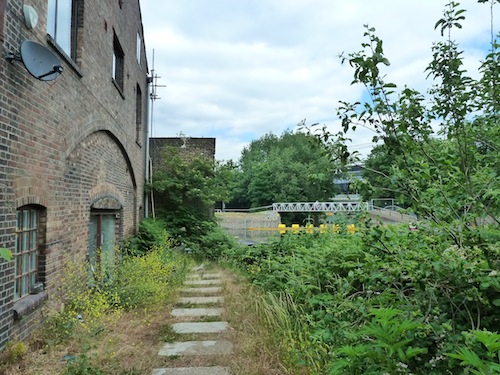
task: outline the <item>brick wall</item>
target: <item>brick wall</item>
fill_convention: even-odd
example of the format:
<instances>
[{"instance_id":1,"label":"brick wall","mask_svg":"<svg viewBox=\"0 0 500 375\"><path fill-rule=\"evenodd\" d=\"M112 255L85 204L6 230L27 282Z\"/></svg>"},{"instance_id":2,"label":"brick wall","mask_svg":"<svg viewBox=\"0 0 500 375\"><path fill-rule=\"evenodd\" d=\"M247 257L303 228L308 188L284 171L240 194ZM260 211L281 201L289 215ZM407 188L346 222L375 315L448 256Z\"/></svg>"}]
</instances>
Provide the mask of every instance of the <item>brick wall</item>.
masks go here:
<instances>
[{"instance_id":1,"label":"brick wall","mask_svg":"<svg viewBox=\"0 0 500 375\"><path fill-rule=\"evenodd\" d=\"M189 158L195 156L205 156L213 160L215 157L216 138L204 138L182 137L163 137L161 138L150 138L149 142L150 146L150 153L153 165L153 171L158 162L162 149L166 147L173 147L179 149L184 157Z\"/></svg>"},{"instance_id":2,"label":"brick wall","mask_svg":"<svg viewBox=\"0 0 500 375\"><path fill-rule=\"evenodd\" d=\"M27 204L35 204L45 208L45 240L41 260L42 279L49 297L56 287L65 259L85 259L89 245L88 232L91 206L101 198L111 198L120 203L118 241L136 230L140 217L145 167L144 129L147 117L147 62L143 44L140 64L136 54L137 34L142 34L139 0L125 1L120 9L119 1L84 0L83 24L78 33L80 42L75 62L62 53L57 45L47 38L47 0L32 0L28 3L38 11L38 27L29 31L24 24L22 10L23 0L11 0L0 4L3 27L3 52L17 52L24 40L29 39L44 45L56 54L65 70L56 80L47 83L34 79L19 62L8 62L4 57L0 60L0 246L13 248L15 236L15 209ZM0 261L0 347L15 334L19 337L26 337L39 319L39 308L35 308L21 319L13 321L13 262ZM112 80L113 36L118 38L124 53L124 75L123 90L118 90ZM142 118L137 132L136 110L137 86L142 92Z\"/></svg>"}]
</instances>

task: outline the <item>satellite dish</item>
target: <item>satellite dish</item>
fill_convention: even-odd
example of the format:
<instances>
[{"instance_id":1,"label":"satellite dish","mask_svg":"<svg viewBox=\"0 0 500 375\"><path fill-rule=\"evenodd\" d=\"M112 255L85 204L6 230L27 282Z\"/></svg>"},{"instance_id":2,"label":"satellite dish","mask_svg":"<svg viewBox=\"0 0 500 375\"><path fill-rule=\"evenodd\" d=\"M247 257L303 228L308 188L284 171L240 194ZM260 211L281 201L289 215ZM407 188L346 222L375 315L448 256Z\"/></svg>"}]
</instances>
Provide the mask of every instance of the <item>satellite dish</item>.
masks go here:
<instances>
[{"instance_id":1,"label":"satellite dish","mask_svg":"<svg viewBox=\"0 0 500 375\"><path fill-rule=\"evenodd\" d=\"M63 72L63 68L60 62L53 52L46 47L33 41L27 40L22 43L20 51L21 59L25 67L31 75L37 79L44 81L50 81L55 79Z\"/></svg>"}]
</instances>

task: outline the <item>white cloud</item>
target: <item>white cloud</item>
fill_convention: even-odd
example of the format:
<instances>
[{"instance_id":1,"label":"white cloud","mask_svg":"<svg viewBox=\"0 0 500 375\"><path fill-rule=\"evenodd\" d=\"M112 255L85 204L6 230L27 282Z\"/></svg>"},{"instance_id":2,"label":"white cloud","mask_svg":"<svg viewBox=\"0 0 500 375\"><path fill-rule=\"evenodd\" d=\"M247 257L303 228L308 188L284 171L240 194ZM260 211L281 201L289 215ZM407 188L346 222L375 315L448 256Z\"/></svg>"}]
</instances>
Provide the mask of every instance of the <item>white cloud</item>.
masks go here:
<instances>
[{"instance_id":1,"label":"white cloud","mask_svg":"<svg viewBox=\"0 0 500 375\"><path fill-rule=\"evenodd\" d=\"M432 28L441 15L447 0L346 0L342 1L320 0L255 0L249 1L227 0L167 0L161 1L141 0L142 13L150 70L152 66L152 50L155 50L154 69L161 78L158 83L168 87L158 89L159 100L155 102L153 136L175 136L181 132L189 136L217 137L216 157L220 159L238 159L242 148L250 141L270 132L279 134L287 128L293 128L301 120L324 123L334 130L339 127L336 111L339 100L348 101L360 100L363 91L361 86L351 86L352 72L350 67L341 65L338 54L360 51L365 23L376 28L391 64L387 69L387 80L423 91L432 83L424 81L424 70L430 60L432 42L439 39L439 32ZM489 6L470 0L464 0L462 6L468 10L464 28L454 33L454 37L466 48L466 67L471 69L471 75L477 74L477 62L484 54L483 49L489 40ZM368 152L366 145L373 135L361 131L353 135L353 143Z\"/></svg>"}]
</instances>

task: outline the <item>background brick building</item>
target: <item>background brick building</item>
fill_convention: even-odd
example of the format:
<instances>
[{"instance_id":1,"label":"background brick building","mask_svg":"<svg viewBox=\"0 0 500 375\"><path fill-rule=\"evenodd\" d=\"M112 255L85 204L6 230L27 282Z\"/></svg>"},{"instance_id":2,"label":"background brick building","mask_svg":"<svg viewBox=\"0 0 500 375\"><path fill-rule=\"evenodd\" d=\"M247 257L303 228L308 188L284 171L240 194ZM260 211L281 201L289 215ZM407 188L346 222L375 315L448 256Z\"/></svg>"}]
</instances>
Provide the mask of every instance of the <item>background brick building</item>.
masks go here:
<instances>
[{"instance_id":1,"label":"background brick building","mask_svg":"<svg viewBox=\"0 0 500 375\"><path fill-rule=\"evenodd\" d=\"M39 319L40 305L55 291L66 260L97 262L96 248L112 251L113 247L126 236L135 232L142 214L145 162L148 86L147 67L139 0L0 0L0 43L4 52L0 64L0 246L13 250L15 260L8 262L0 259L0 349L9 339L25 339ZM31 40L45 46L57 56L64 70L58 78L49 82L43 82L31 76L20 61L10 61L5 58L10 52L18 53L24 40ZM38 16L37 26L30 29L24 15L25 5L31 6Z\"/></svg>"},{"instance_id":2,"label":"background brick building","mask_svg":"<svg viewBox=\"0 0 500 375\"><path fill-rule=\"evenodd\" d=\"M157 165L158 165L162 150L166 147L172 147L178 149L183 157L187 159L194 157L202 156L215 161L215 156L216 138L211 138L189 137L153 137L149 138L150 152L152 163L153 174Z\"/></svg>"}]
</instances>

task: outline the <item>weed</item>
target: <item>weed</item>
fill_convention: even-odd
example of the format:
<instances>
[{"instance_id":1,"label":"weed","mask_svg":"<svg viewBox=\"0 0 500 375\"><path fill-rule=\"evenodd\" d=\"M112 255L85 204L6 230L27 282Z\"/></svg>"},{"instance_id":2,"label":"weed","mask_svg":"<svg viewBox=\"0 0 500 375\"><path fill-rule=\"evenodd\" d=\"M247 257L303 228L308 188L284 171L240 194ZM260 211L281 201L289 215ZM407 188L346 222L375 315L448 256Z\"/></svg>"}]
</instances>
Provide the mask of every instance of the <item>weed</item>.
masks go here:
<instances>
[{"instance_id":1,"label":"weed","mask_svg":"<svg viewBox=\"0 0 500 375\"><path fill-rule=\"evenodd\" d=\"M177 339L177 335L170 324L165 324L160 327L159 334L165 342L169 343L173 342Z\"/></svg>"},{"instance_id":2,"label":"weed","mask_svg":"<svg viewBox=\"0 0 500 375\"><path fill-rule=\"evenodd\" d=\"M1 357L3 363L8 364L13 364L17 362L22 360L26 356L28 348L24 342L10 342L6 344Z\"/></svg>"},{"instance_id":3,"label":"weed","mask_svg":"<svg viewBox=\"0 0 500 375\"><path fill-rule=\"evenodd\" d=\"M65 375L105 375L105 373L99 369L93 366L90 362L90 358L87 355L83 354L79 356L74 360L69 362L64 374Z\"/></svg>"}]
</instances>

